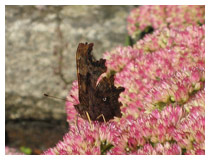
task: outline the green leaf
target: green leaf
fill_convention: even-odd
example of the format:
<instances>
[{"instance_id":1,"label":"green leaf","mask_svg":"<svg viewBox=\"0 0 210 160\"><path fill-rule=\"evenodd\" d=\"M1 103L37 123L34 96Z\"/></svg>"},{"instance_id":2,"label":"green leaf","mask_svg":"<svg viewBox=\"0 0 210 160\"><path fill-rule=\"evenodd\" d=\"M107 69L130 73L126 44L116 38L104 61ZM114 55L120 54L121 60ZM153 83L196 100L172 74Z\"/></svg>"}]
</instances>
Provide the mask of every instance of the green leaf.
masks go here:
<instances>
[{"instance_id":1,"label":"green leaf","mask_svg":"<svg viewBox=\"0 0 210 160\"><path fill-rule=\"evenodd\" d=\"M20 151L24 153L24 154L28 154L28 155L32 154L32 152L31 148L23 146L21 146L20 149Z\"/></svg>"},{"instance_id":2,"label":"green leaf","mask_svg":"<svg viewBox=\"0 0 210 160\"><path fill-rule=\"evenodd\" d=\"M187 151L186 148L182 148L182 154L183 156L186 152Z\"/></svg>"},{"instance_id":3,"label":"green leaf","mask_svg":"<svg viewBox=\"0 0 210 160\"><path fill-rule=\"evenodd\" d=\"M125 39L125 46L133 46L134 42L134 41L131 37L127 35Z\"/></svg>"},{"instance_id":4,"label":"green leaf","mask_svg":"<svg viewBox=\"0 0 210 160\"><path fill-rule=\"evenodd\" d=\"M110 143L108 144L106 140L104 141L102 141L100 145L101 155L105 155L110 149L114 147L115 146Z\"/></svg>"}]
</instances>

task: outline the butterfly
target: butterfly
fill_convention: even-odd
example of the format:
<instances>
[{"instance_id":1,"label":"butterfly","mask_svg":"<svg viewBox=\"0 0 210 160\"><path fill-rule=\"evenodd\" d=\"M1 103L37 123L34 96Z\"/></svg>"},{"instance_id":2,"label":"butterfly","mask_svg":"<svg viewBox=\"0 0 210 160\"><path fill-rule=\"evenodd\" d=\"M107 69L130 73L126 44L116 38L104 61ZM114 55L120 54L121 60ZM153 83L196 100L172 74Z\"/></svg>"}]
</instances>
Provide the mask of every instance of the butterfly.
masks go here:
<instances>
[{"instance_id":1,"label":"butterfly","mask_svg":"<svg viewBox=\"0 0 210 160\"><path fill-rule=\"evenodd\" d=\"M108 121L116 117L121 117L122 115L120 108L122 103L118 101L119 95L126 89L123 87L116 87L114 84L114 74L109 75L111 76L106 76L99 79L100 76L107 71L107 67L105 65L106 61L105 59L95 60L91 53L94 43L79 43L76 53L77 76L78 80L79 98L80 103L74 106L76 110L80 115L84 119L95 121L101 121L99 122Z\"/></svg>"}]
</instances>

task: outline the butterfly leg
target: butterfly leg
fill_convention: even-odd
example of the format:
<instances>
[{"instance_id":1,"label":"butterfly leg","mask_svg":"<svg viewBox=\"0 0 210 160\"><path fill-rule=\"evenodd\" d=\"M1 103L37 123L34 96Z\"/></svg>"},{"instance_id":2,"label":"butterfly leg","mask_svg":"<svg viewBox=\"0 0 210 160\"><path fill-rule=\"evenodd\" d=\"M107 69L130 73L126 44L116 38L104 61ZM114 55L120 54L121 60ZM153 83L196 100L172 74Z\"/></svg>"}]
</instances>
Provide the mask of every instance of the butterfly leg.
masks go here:
<instances>
[{"instance_id":1,"label":"butterfly leg","mask_svg":"<svg viewBox=\"0 0 210 160\"><path fill-rule=\"evenodd\" d=\"M90 117L88 112L86 110L86 115L88 119L90 125L92 129L93 129L93 128Z\"/></svg>"},{"instance_id":2,"label":"butterfly leg","mask_svg":"<svg viewBox=\"0 0 210 160\"><path fill-rule=\"evenodd\" d=\"M105 123L106 123L106 122L105 118L103 114L101 114L95 119L100 119L98 118L102 117Z\"/></svg>"}]
</instances>

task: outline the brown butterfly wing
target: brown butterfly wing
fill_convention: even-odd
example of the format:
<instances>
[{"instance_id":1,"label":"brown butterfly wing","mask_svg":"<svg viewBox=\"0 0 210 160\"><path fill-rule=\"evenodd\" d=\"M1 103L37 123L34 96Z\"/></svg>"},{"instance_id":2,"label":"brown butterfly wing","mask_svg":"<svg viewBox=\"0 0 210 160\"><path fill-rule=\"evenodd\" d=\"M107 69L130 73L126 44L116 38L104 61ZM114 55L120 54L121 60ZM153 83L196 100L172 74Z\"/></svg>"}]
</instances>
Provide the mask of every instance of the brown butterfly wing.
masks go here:
<instances>
[{"instance_id":1,"label":"brown butterfly wing","mask_svg":"<svg viewBox=\"0 0 210 160\"><path fill-rule=\"evenodd\" d=\"M122 116L121 112L120 107L122 104L118 101L119 95L120 93L124 91L124 88L122 87L118 87L118 88L114 86L114 75L109 76L111 77L103 77L103 79L101 79L96 87L96 92L95 90L94 96L92 101L94 102L96 102L91 105L92 107L89 113L93 120L94 120L98 117L95 115L99 115L103 114L107 122L115 117L120 117ZM102 117L101 119L100 117L99 121L103 121Z\"/></svg>"},{"instance_id":2,"label":"brown butterfly wing","mask_svg":"<svg viewBox=\"0 0 210 160\"><path fill-rule=\"evenodd\" d=\"M87 119L85 112L88 112L90 116L91 120L98 120L96 119L99 115L103 114L106 120L112 119L115 116L121 117L120 109L121 103L118 102L119 94L125 89L122 87L116 88L114 85L114 76L108 77L110 78L105 77L96 85L97 81L101 74L105 73L107 69L105 65L106 60L104 59L100 59L99 61L95 61L91 53L93 47L93 43L87 44L80 43L77 50L76 54L77 70L78 83L79 93L79 98L80 104L76 105L75 104L75 108L81 116L85 119ZM100 122L103 119L99 119Z\"/></svg>"}]
</instances>

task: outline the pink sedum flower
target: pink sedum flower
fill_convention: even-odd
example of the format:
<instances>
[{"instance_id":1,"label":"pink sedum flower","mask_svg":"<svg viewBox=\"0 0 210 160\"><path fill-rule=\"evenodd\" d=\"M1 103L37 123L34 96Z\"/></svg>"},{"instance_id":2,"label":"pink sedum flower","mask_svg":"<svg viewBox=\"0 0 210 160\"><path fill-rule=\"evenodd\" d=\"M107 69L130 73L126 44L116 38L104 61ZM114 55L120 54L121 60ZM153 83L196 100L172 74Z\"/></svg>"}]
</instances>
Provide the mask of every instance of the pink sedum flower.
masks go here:
<instances>
[{"instance_id":1,"label":"pink sedum flower","mask_svg":"<svg viewBox=\"0 0 210 160\"><path fill-rule=\"evenodd\" d=\"M5 147L5 155L23 155L25 154L21 152L14 148L13 148L6 146Z\"/></svg>"},{"instance_id":2,"label":"pink sedum flower","mask_svg":"<svg viewBox=\"0 0 210 160\"><path fill-rule=\"evenodd\" d=\"M201 26L196 25L197 21L203 22L203 10L202 6L192 6L192 10L189 10L187 6L144 6L138 8L132 12L129 18L129 23L135 23L141 20L142 15L153 14L149 19L145 17L144 24L151 25L157 29L153 34L145 36L142 40L138 41L134 47L119 47L111 51L104 54L104 58L107 59L106 64L108 69L107 74L111 72L115 72L115 82L116 86L122 86L126 89L120 96L119 101L123 104L121 107L122 117L113 119L106 123L92 122L90 124L85 120L78 117L74 105L79 103L78 98L78 91L77 80L72 85L72 89L67 97L68 101L66 103L67 119L70 128L69 131L56 146L45 151L44 154L97 154L120 155L125 154L158 155L205 154L205 25ZM165 27L166 22L175 28L170 28ZM175 16L174 12L178 12L182 15ZM130 25L134 33L136 28ZM139 25L139 29L144 28L144 25ZM196 18L190 17L192 14L197 16ZM193 24L187 27L187 23ZM185 28L180 29L180 25ZM141 13L139 17L137 12ZM185 20L181 19L186 16ZM175 19L177 22L172 23ZM168 18L165 17L168 13Z\"/></svg>"},{"instance_id":3,"label":"pink sedum flower","mask_svg":"<svg viewBox=\"0 0 210 160\"><path fill-rule=\"evenodd\" d=\"M193 5L189 6L183 5L173 5L169 6L165 5L161 5L157 6L153 5L146 6L148 5L144 6L139 6L139 7L132 10L127 20L128 22L128 27L127 25L128 32L133 38L137 37L137 35L143 31L146 27L150 26L154 28L156 31L156 29L160 29L166 27L170 28L177 27L182 27L183 29L187 26L192 25L198 25L203 24L206 22L204 21L205 15L205 6L199 6Z\"/></svg>"}]
</instances>

